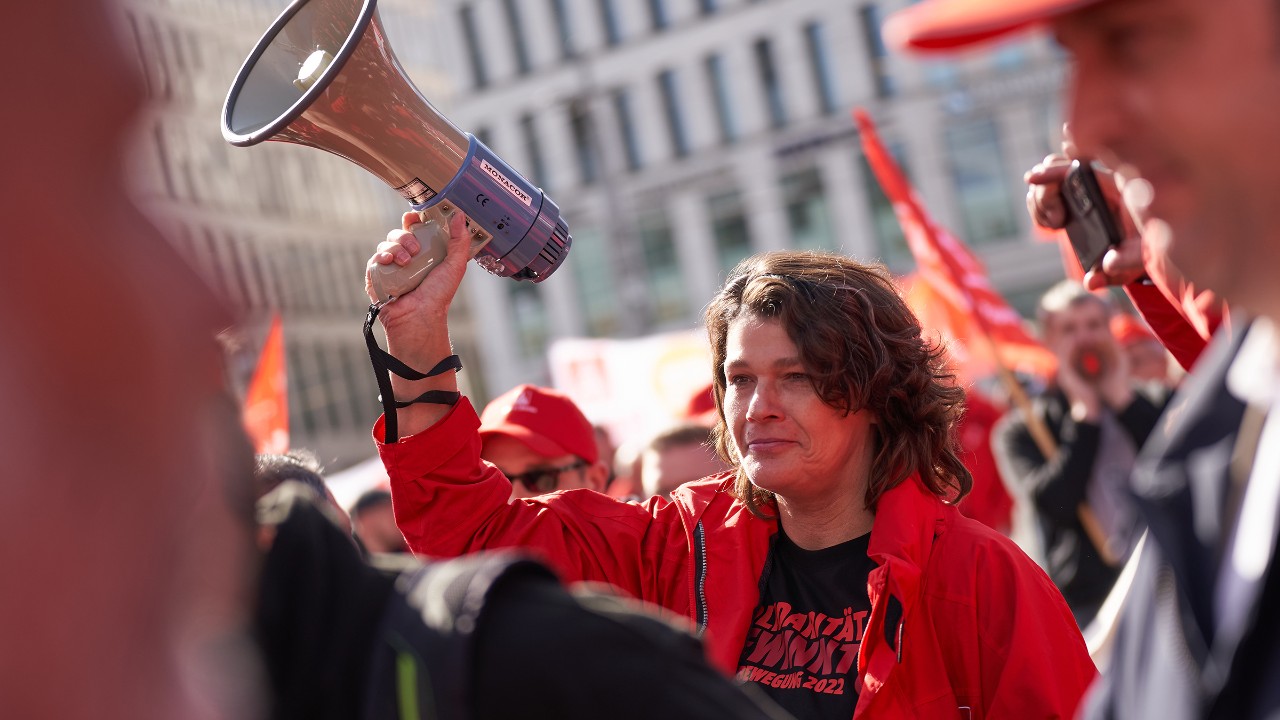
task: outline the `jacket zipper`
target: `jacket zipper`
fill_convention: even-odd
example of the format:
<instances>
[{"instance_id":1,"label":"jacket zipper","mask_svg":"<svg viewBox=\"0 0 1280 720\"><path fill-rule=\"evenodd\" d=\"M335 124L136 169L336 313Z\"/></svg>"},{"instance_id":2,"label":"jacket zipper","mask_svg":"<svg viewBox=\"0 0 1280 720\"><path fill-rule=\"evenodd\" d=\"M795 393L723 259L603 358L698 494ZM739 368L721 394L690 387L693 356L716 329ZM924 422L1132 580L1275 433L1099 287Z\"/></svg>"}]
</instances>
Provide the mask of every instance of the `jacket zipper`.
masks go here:
<instances>
[{"instance_id":1,"label":"jacket zipper","mask_svg":"<svg viewBox=\"0 0 1280 720\"><path fill-rule=\"evenodd\" d=\"M702 523L699 519L695 527L694 536L695 597L694 619L699 637L706 632L708 619L707 606L705 594L705 583L707 567L705 544L705 535Z\"/></svg>"}]
</instances>

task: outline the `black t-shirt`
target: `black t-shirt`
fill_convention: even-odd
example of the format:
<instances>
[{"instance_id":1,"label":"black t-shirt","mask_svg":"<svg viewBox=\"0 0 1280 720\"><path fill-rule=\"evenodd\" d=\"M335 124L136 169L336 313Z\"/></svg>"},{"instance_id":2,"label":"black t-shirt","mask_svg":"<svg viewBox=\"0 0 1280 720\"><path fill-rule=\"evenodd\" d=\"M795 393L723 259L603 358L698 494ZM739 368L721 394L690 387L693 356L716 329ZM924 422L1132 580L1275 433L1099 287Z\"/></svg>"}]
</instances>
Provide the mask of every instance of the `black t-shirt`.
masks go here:
<instances>
[{"instance_id":1,"label":"black t-shirt","mask_svg":"<svg viewBox=\"0 0 1280 720\"><path fill-rule=\"evenodd\" d=\"M852 716L856 701L857 655L870 610L866 579L875 565L867 555L870 534L818 551L807 551L795 545L780 530L762 580L762 593L739 661L738 680L755 685L796 717L846 720Z\"/></svg>"}]
</instances>

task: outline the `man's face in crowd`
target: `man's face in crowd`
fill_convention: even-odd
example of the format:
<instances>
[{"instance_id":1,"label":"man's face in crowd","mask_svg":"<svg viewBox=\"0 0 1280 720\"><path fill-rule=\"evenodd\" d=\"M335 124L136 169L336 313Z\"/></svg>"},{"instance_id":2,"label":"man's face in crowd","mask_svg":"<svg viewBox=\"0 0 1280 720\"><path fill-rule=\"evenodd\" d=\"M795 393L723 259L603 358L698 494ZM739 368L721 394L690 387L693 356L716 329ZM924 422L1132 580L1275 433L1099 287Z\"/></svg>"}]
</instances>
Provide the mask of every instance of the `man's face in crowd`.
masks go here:
<instances>
[{"instance_id":1,"label":"man's face in crowd","mask_svg":"<svg viewBox=\"0 0 1280 720\"><path fill-rule=\"evenodd\" d=\"M352 517L355 532L371 553L401 553L408 552L409 548L395 521L392 504L388 502L367 508L357 515Z\"/></svg>"},{"instance_id":2,"label":"man's face in crowd","mask_svg":"<svg viewBox=\"0 0 1280 720\"><path fill-rule=\"evenodd\" d=\"M1069 119L1080 154L1099 158L1116 168L1129 164L1155 189L1151 213L1169 224L1173 236L1168 255L1191 280L1216 290L1234 302L1280 318L1280 296L1273 275L1280 262L1280 226L1276 211L1280 190L1280 58L1280 1L1271 0L1109 0L1058 19L1052 29L1074 60Z\"/></svg>"},{"instance_id":3,"label":"man's face in crowd","mask_svg":"<svg viewBox=\"0 0 1280 720\"><path fill-rule=\"evenodd\" d=\"M1044 333L1046 342L1058 353L1060 362L1070 363L1087 377L1093 377L1102 373L1108 357L1115 351L1115 342L1109 323L1109 309L1102 303L1085 298L1072 303L1063 309L1053 313L1045 320Z\"/></svg>"},{"instance_id":4,"label":"man's face in crowd","mask_svg":"<svg viewBox=\"0 0 1280 720\"><path fill-rule=\"evenodd\" d=\"M705 443L673 445L662 450L649 449L645 451L642 457L642 467L641 476L647 495L669 496L672 491L681 485L728 469L710 445Z\"/></svg>"},{"instance_id":5,"label":"man's face in crowd","mask_svg":"<svg viewBox=\"0 0 1280 720\"><path fill-rule=\"evenodd\" d=\"M590 464L571 454L555 457L545 457L535 452L517 439L502 435L493 435L484 440L481 455L483 459L493 464L509 478L513 479L511 500L525 498L556 491L583 488L603 491L608 469L600 463ZM542 487L530 487L519 479L523 477L542 478Z\"/></svg>"}]
</instances>

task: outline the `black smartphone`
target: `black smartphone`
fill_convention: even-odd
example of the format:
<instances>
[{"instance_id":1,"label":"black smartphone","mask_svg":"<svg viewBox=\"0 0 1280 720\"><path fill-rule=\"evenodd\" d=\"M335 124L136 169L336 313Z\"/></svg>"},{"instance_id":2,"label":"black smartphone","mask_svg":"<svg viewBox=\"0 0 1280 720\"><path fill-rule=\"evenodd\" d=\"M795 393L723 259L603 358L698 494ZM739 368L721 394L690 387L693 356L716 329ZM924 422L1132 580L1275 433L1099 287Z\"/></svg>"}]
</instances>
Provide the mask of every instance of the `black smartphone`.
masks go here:
<instances>
[{"instance_id":1,"label":"black smartphone","mask_svg":"<svg viewBox=\"0 0 1280 720\"><path fill-rule=\"evenodd\" d=\"M1122 238L1119 223L1112 213L1099 184L1097 177L1089 163L1074 160L1060 189L1067 210L1066 231L1083 269L1087 272L1096 267L1109 247L1120 244Z\"/></svg>"}]
</instances>

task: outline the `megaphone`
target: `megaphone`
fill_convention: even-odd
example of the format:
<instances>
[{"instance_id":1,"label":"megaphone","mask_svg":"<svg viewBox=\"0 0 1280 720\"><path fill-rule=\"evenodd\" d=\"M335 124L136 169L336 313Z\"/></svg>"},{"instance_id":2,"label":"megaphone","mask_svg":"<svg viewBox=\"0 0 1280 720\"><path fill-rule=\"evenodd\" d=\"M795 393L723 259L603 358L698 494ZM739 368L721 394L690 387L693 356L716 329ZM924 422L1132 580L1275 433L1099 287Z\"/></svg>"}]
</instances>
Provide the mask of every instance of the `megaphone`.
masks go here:
<instances>
[{"instance_id":1,"label":"megaphone","mask_svg":"<svg viewBox=\"0 0 1280 720\"><path fill-rule=\"evenodd\" d=\"M361 166L401 194L424 219L413 228L424 248L409 266L374 265L373 284L378 296L384 301L412 290L443 257L449 214L463 212L472 235L471 253L482 267L496 275L540 283L564 262L572 239L555 203L471 134L463 132L435 109L411 83L387 41L374 0L295 0L271 25L241 67L229 91L222 113L222 136L233 145L250 146L269 139L323 149Z\"/></svg>"}]
</instances>

